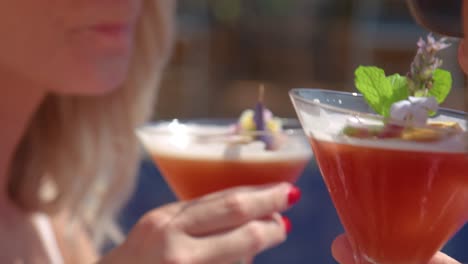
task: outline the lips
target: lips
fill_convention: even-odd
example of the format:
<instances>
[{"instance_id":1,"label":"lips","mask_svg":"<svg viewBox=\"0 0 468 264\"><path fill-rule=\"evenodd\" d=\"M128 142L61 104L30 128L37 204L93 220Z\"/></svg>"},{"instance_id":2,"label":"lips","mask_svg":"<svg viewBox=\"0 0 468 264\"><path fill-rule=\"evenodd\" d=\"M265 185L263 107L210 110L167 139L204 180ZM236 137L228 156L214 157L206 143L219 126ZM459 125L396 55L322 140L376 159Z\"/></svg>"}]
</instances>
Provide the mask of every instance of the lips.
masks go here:
<instances>
[{"instance_id":1,"label":"lips","mask_svg":"<svg viewBox=\"0 0 468 264\"><path fill-rule=\"evenodd\" d=\"M112 16L98 18L94 17L94 19L88 18L87 19L81 18L81 23L76 23L71 27L67 28L64 35L64 45L70 52L75 59L87 63L91 62L103 69L107 67L123 64L127 64L133 55L135 43L135 35L138 21L131 11L126 14L121 13L118 15L114 12Z\"/></svg>"},{"instance_id":2,"label":"lips","mask_svg":"<svg viewBox=\"0 0 468 264\"><path fill-rule=\"evenodd\" d=\"M90 27L90 30L108 37L117 38L126 38L131 36L132 35L133 27L128 23L104 23L102 24L98 24Z\"/></svg>"},{"instance_id":3,"label":"lips","mask_svg":"<svg viewBox=\"0 0 468 264\"><path fill-rule=\"evenodd\" d=\"M127 53L130 51L133 44L134 29L135 27L133 23L119 23L97 23L74 31L74 36L75 44L79 45L84 48L100 53L98 54L117 53Z\"/></svg>"}]
</instances>

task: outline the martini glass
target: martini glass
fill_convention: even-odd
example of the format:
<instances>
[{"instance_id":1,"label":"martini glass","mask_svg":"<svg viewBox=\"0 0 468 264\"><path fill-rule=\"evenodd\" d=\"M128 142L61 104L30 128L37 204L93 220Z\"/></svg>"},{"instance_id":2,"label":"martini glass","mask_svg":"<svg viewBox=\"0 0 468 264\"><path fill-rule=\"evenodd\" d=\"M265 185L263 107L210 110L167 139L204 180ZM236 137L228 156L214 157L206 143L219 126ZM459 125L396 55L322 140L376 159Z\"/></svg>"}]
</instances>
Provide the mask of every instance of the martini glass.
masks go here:
<instances>
[{"instance_id":1,"label":"martini glass","mask_svg":"<svg viewBox=\"0 0 468 264\"><path fill-rule=\"evenodd\" d=\"M465 132L451 134L448 129L424 127L426 133L440 133L445 136L440 141L418 141L395 138L391 139L346 136L341 132L348 123L383 125L383 119L373 113L361 96L355 93L346 93L314 89L292 89L289 94L312 147L322 175L352 247L355 263L360 264L426 264L429 260L468 220L468 160L465 113L446 109L441 109L432 121L458 122Z\"/></svg>"},{"instance_id":2,"label":"martini glass","mask_svg":"<svg viewBox=\"0 0 468 264\"><path fill-rule=\"evenodd\" d=\"M279 133L255 132L235 133L236 119L208 119L181 121L176 119L171 121L149 124L139 128L137 134L144 147L152 158L170 187L179 199L184 200L193 199L217 191L233 187L247 185L258 185L285 181L294 183L303 171L312 154L310 147L298 121L284 118L285 129ZM266 150L263 142L254 139L260 137L267 140L274 140L279 143L279 148L272 150Z\"/></svg>"}]
</instances>

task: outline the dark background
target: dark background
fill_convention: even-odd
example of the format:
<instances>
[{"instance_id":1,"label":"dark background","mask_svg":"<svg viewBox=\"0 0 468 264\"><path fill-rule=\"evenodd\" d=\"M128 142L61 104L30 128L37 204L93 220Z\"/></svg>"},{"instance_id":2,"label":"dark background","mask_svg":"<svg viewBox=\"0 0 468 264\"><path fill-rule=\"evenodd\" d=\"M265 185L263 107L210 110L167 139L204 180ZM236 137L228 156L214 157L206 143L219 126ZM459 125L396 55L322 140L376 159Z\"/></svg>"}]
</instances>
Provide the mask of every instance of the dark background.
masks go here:
<instances>
[{"instance_id":1,"label":"dark background","mask_svg":"<svg viewBox=\"0 0 468 264\"><path fill-rule=\"evenodd\" d=\"M177 34L173 56L161 84L158 103L154 110L154 119L217 117L237 117L241 111L254 105L259 84L266 84L266 105L277 115L283 117L296 117L287 95L289 89L297 87L320 88L347 91L353 91L353 72L357 65L376 65L385 69L387 74L407 72L415 52L417 39L428 33L414 23L403 0L180 0L177 13ZM333 263L330 252L330 243L342 229L316 165L312 160L297 184L303 191L303 197L300 203L287 213L293 224L293 230L286 243L259 256L256 263ZM121 223L128 230L142 214L151 209L176 200L150 159L142 158L139 182L135 195L121 214ZM454 39L454 46L441 54L444 60L444 68L452 72L454 79L453 90L444 106L459 109L463 108L463 77L456 61L457 45ZM468 229L464 228L446 247L444 251L462 261L468 261Z\"/></svg>"}]
</instances>

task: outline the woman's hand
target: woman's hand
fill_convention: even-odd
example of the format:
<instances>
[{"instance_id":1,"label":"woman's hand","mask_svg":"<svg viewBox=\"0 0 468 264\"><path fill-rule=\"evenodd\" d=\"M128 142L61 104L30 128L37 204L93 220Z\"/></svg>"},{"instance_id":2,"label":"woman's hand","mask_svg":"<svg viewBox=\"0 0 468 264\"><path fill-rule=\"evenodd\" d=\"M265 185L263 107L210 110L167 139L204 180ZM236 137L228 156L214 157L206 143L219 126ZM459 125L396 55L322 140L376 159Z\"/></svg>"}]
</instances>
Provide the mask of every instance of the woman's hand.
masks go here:
<instances>
[{"instance_id":1,"label":"woman's hand","mask_svg":"<svg viewBox=\"0 0 468 264\"><path fill-rule=\"evenodd\" d=\"M260 252L284 241L289 227L289 222L281 217L279 213L285 210L299 199L300 193L298 189L286 183L257 187L245 187L232 189L216 193L191 201L174 203L151 211L142 217L130 233L126 241L103 259L101 263L128 263L177 264L181 263L200 264L224 263L231 264L239 260L250 259Z\"/></svg>"},{"instance_id":2,"label":"woman's hand","mask_svg":"<svg viewBox=\"0 0 468 264\"><path fill-rule=\"evenodd\" d=\"M335 259L341 264L354 264L351 246L345 235L339 235L335 240L332 245L332 254ZM430 261L428 264L460 264L459 262L439 251Z\"/></svg>"}]
</instances>

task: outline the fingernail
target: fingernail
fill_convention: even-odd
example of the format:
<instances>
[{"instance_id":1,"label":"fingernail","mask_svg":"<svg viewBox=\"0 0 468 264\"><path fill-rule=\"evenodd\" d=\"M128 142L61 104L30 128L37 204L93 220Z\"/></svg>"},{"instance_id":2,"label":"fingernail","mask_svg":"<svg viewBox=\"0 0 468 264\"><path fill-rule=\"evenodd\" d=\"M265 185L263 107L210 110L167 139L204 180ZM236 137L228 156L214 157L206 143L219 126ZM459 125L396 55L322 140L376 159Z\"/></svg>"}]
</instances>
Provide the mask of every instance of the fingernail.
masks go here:
<instances>
[{"instance_id":1,"label":"fingernail","mask_svg":"<svg viewBox=\"0 0 468 264\"><path fill-rule=\"evenodd\" d=\"M286 231L286 233L290 233L292 229L292 225L290 219L288 217L284 216L282 216L282 220Z\"/></svg>"},{"instance_id":2,"label":"fingernail","mask_svg":"<svg viewBox=\"0 0 468 264\"><path fill-rule=\"evenodd\" d=\"M296 203L300 200L301 197L301 193L300 189L294 186L289 190L288 197L287 196L288 202L288 206L290 206Z\"/></svg>"}]
</instances>

